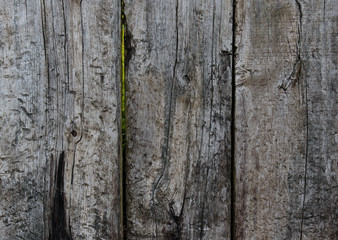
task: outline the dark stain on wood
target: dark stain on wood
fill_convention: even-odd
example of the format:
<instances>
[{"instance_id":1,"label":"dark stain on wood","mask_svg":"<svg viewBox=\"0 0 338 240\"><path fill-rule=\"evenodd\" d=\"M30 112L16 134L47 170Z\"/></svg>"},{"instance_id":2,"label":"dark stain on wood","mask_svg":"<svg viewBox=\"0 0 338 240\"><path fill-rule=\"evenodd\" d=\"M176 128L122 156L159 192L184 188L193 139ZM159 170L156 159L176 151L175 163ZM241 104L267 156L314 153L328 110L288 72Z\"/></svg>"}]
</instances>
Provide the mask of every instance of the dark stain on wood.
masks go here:
<instances>
[{"instance_id":1,"label":"dark stain on wood","mask_svg":"<svg viewBox=\"0 0 338 240\"><path fill-rule=\"evenodd\" d=\"M60 155L58 164L57 169L55 172L54 182L55 186L53 200L54 200L53 205L51 211L52 212L51 217L52 217L50 234L49 239L54 240L72 240L72 237L70 233L70 227L71 226L67 227L66 219L65 202L65 197L63 193L64 191L64 165L65 155L63 150Z\"/></svg>"}]
</instances>

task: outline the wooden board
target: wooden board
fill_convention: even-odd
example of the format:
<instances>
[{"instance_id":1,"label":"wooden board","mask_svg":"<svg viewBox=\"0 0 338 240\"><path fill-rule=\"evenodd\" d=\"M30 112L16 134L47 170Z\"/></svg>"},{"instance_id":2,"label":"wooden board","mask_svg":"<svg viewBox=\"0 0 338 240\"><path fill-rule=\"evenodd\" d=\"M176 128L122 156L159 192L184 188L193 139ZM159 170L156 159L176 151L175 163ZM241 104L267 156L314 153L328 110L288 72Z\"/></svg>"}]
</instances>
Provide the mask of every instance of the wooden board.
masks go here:
<instances>
[{"instance_id":1,"label":"wooden board","mask_svg":"<svg viewBox=\"0 0 338 240\"><path fill-rule=\"evenodd\" d=\"M126 0L125 7L127 26L127 36L126 40L127 54L126 96L127 142L126 162L127 172L127 206L127 239L200 239L229 239L230 235L231 149L230 144L232 57L232 4L231 0L201 1L134 1Z\"/></svg>"},{"instance_id":2,"label":"wooden board","mask_svg":"<svg viewBox=\"0 0 338 240\"><path fill-rule=\"evenodd\" d=\"M300 51L303 71L301 76L305 79L306 84L307 114L306 126L307 124L307 135L306 141L307 149L307 153L305 165L304 191L301 229L302 233L302 239L337 239L338 219L338 146L338 57L338 2L334 0L323 0L310 2L300 1L299 6L302 15L301 22L301 28Z\"/></svg>"},{"instance_id":3,"label":"wooden board","mask_svg":"<svg viewBox=\"0 0 338 240\"><path fill-rule=\"evenodd\" d=\"M17 2L1 1L1 58L1 100L4 107L1 112L1 151L0 174L1 179L0 216L0 235L6 239L116 239L121 235L120 218L120 77L120 5L112 1L98 1L91 3L84 1L31 1Z\"/></svg>"},{"instance_id":4,"label":"wooden board","mask_svg":"<svg viewBox=\"0 0 338 240\"><path fill-rule=\"evenodd\" d=\"M236 183L235 189L236 195L235 209L236 239L335 239L337 224L337 146L337 98L337 1L293 1L289 0L277 1L249 1L239 0L236 9L236 103L235 107L236 141L235 145Z\"/></svg>"}]
</instances>

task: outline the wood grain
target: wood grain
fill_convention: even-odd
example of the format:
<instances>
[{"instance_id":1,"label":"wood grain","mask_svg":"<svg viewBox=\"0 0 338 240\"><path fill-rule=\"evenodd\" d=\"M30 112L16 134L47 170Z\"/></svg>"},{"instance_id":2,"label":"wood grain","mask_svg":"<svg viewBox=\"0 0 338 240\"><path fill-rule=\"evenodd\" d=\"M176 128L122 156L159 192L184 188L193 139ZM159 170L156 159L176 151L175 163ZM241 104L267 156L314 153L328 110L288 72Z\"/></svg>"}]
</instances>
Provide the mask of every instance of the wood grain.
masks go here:
<instances>
[{"instance_id":1,"label":"wood grain","mask_svg":"<svg viewBox=\"0 0 338 240\"><path fill-rule=\"evenodd\" d=\"M232 5L231 1L128 1L125 9L127 24L127 76L126 80L127 122L127 239L152 239L230 239L230 192L231 188L230 135L231 97Z\"/></svg>"},{"instance_id":2,"label":"wood grain","mask_svg":"<svg viewBox=\"0 0 338 240\"><path fill-rule=\"evenodd\" d=\"M236 135L235 161L236 167L236 196L235 209L236 239L335 239L337 224L336 206L337 200L337 152L335 136L337 132L337 74L336 56L337 48L335 43L337 28L337 3L333 1L237 1L236 22L236 109L235 113Z\"/></svg>"},{"instance_id":3,"label":"wood grain","mask_svg":"<svg viewBox=\"0 0 338 240\"><path fill-rule=\"evenodd\" d=\"M5 138L1 143L1 160L0 168L1 180L0 228L2 239L116 239L121 236L120 207L120 90L120 5L112 1L96 1L92 3L85 1L17 1L13 2L1 0L1 23L2 54L1 73L1 100L5 106L1 112L1 135Z\"/></svg>"},{"instance_id":4,"label":"wood grain","mask_svg":"<svg viewBox=\"0 0 338 240\"><path fill-rule=\"evenodd\" d=\"M126 28L126 129L127 143L124 165L126 182L121 186L122 162L121 135L121 2L110 0L13 1L0 0L0 238L5 240L20 239L123 239L122 221L125 216L125 239L337 239L338 133L337 60L338 2L334 0L144 0L125 0ZM126 194L124 202L121 198L122 186Z\"/></svg>"}]
</instances>

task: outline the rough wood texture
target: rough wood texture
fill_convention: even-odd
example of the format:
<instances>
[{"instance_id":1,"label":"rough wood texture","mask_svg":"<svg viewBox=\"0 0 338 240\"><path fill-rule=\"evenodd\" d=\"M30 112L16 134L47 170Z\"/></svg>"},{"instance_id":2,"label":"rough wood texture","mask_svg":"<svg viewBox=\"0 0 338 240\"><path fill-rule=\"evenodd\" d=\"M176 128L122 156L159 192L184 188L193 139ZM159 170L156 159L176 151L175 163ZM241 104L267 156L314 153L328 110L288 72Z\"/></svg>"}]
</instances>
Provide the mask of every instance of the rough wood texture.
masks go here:
<instances>
[{"instance_id":1,"label":"rough wood texture","mask_svg":"<svg viewBox=\"0 0 338 240\"><path fill-rule=\"evenodd\" d=\"M338 32L338 1L332 0L323 0L319 1L299 1L299 9L301 12L301 28L300 51L302 67L301 77L305 79L306 85L307 113L307 156L305 160L305 180L302 219L301 227L302 233L302 239L338 239L338 233L338 144Z\"/></svg>"},{"instance_id":2,"label":"rough wood texture","mask_svg":"<svg viewBox=\"0 0 338 240\"><path fill-rule=\"evenodd\" d=\"M111 0L39 0L0 0L0 222L0 239L48 239L52 240L99 239L122 239L121 214L126 216L126 237L130 239L337 239L338 219L337 203L338 199L338 123L337 66L338 0L126 0L127 35L126 39L127 97L126 202L126 213L121 213L120 182L121 165L120 62L121 2ZM234 39L237 47L234 70L232 47ZM235 4L235 35L233 39L233 9ZM235 164L235 178L231 179L232 160ZM231 121L235 123L235 131L231 131ZM235 227L235 235L231 236L231 226ZM236 94L232 96L234 79ZM235 182L235 189L231 189L231 181Z\"/></svg>"},{"instance_id":3,"label":"rough wood texture","mask_svg":"<svg viewBox=\"0 0 338 240\"><path fill-rule=\"evenodd\" d=\"M0 98L1 102L0 113L0 232L0 238L7 240L16 239L42 239L45 228L43 219L44 213L44 202L46 198L45 189L45 174L47 170L45 157L45 108L46 94L44 90L47 86L42 30L40 2L32 1L26 7L25 2L1 1L0 0Z\"/></svg>"},{"instance_id":4,"label":"rough wood texture","mask_svg":"<svg viewBox=\"0 0 338 240\"><path fill-rule=\"evenodd\" d=\"M188 1L183 0L159 1L136 1L126 0L125 10L127 22L127 77L126 81L127 103L127 231L128 239L202 239L229 239L230 235L230 130L231 98L232 2L228 0Z\"/></svg>"},{"instance_id":5,"label":"rough wood texture","mask_svg":"<svg viewBox=\"0 0 338 240\"><path fill-rule=\"evenodd\" d=\"M1 38L1 117L0 198L0 239L116 239L120 236L120 87L120 4L113 1L39 1L1 1L0 29Z\"/></svg>"},{"instance_id":6,"label":"rough wood texture","mask_svg":"<svg viewBox=\"0 0 338 240\"><path fill-rule=\"evenodd\" d=\"M236 35L237 54L236 59L236 111L235 115L236 129L236 148L235 152L236 174L236 214L236 239L336 239L337 221L337 158L337 134L338 130L337 115L337 1L303 1L299 0L249 1L239 0L237 4L236 19L237 28Z\"/></svg>"}]
</instances>

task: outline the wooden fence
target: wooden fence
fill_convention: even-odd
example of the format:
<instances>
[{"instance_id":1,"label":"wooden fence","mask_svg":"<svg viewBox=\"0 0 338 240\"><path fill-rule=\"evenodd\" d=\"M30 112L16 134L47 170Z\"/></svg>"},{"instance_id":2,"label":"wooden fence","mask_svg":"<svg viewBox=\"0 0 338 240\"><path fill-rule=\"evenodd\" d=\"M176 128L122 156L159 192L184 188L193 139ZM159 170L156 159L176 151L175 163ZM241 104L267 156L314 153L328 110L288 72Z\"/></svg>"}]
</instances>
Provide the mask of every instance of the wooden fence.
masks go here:
<instances>
[{"instance_id":1,"label":"wooden fence","mask_svg":"<svg viewBox=\"0 0 338 240\"><path fill-rule=\"evenodd\" d=\"M51 239L257 239L337 239L338 219L338 107L337 82L338 50L338 0L125 0L123 4L118 0L39 0L0 0L0 135L0 239ZM125 86L125 97L120 96Z\"/></svg>"}]
</instances>

